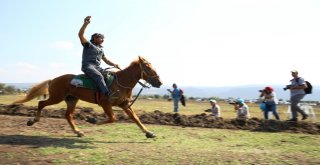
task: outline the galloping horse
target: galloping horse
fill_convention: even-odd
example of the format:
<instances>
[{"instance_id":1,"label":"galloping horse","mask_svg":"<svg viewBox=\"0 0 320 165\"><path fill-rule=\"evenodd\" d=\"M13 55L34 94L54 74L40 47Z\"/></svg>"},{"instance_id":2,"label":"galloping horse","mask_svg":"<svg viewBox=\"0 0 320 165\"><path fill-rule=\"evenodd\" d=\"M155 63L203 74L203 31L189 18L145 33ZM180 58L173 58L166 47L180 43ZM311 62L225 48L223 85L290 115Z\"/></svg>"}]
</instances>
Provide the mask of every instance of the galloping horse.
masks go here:
<instances>
[{"instance_id":1,"label":"galloping horse","mask_svg":"<svg viewBox=\"0 0 320 165\"><path fill-rule=\"evenodd\" d=\"M48 88L49 92L49 98L43 101L39 101L37 113L33 120L29 120L27 124L29 127L40 120L41 110L46 106L59 103L64 100L67 105L67 110L65 116L74 133L80 137L85 135L76 125L73 118L76 105L79 99L90 103L99 104L103 109L108 118L109 119L98 124L105 124L114 122L116 120L111 106L117 106L123 109L127 114L140 128L145 134L147 138L152 138L156 136L145 127L130 106L130 102L133 88L141 78L154 87L159 88L162 84L158 75L149 62L145 59L139 56L139 60L133 61L128 67L123 70L118 71L114 73L115 79L109 88L113 91L117 91L117 98L110 98L107 96L103 96L98 99L95 96L95 91L91 89L77 87L70 84L70 81L76 76L71 74L62 75L51 80L47 80L31 88L30 92L21 100L16 101L13 103L23 103L43 94Z\"/></svg>"}]
</instances>

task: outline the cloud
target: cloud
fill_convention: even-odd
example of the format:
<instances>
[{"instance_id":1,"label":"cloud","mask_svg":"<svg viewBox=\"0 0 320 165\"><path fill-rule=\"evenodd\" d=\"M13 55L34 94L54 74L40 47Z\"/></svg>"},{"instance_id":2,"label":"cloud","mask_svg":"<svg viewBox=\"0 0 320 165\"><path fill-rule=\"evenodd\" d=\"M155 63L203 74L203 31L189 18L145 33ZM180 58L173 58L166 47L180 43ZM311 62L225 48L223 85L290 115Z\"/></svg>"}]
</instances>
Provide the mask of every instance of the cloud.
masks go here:
<instances>
[{"instance_id":1,"label":"cloud","mask_svg":"<svg viewBox=\"0 0 320 165\"><path fill-rule=\"evenodd\" d=\"M21 69L31 70L36 69L39 67L32 64L23 62L19 62L15 64L15 66Z\"/></svg>"},{"instance_id":2,"label":"cloud","mask_svg":"<svg viewBox=\"0 0 320 165\"><path fill-rule=\"evenodd\" d=\"M58 69L63 68L67 66L68 65L64 63L54 62L52 63L51 64L50 62L49 67L56 69Z\"/></svg>"},{"instance_id":3,"label":"cloud","mask_svg":"<svg viewBox=\"0 0 320 165\"><path fill-rule=\"evenodd\" d=\"M59 49L65 50L69 50L74 48L74 44L68 41L58 41L54 42L50 44L50 48Z\"/></svg>"}]
</instances>

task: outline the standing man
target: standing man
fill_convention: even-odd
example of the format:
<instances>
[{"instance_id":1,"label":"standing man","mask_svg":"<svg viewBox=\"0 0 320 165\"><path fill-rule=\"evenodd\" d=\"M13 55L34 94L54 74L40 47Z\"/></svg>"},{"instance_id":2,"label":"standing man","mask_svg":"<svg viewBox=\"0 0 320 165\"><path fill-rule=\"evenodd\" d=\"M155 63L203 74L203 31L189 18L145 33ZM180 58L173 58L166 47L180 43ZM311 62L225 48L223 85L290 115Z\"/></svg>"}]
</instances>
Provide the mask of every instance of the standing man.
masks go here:
<instances>
[{"instance_id":1,"label":"standing man","mask_svg":"<svg viewBox=\"0 0 320 165\"><path fill-rule=\"evenodd\" d=\"M84 22L78 34L78 35L83 46L82 62L82 66L81 70L97 84L100 90L100 92L106 96L110 96L111 92L106 85L104 78L102 74L103 70L100 66L101 62L101 59L107 64L114 67L119 68L119 66L106 58L103 49L102 44L104 40L104 35L99 33L94 33L91 37L90 41L89 41L84 37L84 33L87 26L90 22L91 16L87 16L84 20Z\"/></svg>"},{"instance_id":2,"label":"standing man","mask_svg":"<svg viewBox=\"0 0 320 165\"><path fill-rule=\"evenodd\" d=\"M180 91L175 83L172 85L173 89L172 91L169 89L167 89L171 94L172 97L174 102L174 112L178 113L179 112L178 105L181 95Z\"/></svg>"},{"instance_id":3,"label":"standing man","mask_svg":"<svg viewBox=\"0 0 320 165\"><path fill-rule=\"evenodd\" d=\"M305 94L305 93L304 89L307 88L306 82L305 82L303 78L299 77L298 76L298 71L295 70L291 71L291 73L292 77L294 78L290 80L291 84L286 87L285 90L288 89L290 90L290 96L291 108L292 118L289 120L287 121L298 121L297 116L298 118L298 111L302 116L302 120L304 120L308 118L308 116L298 105L299 102L304 98Z\"/></svg>"}]
</instances>

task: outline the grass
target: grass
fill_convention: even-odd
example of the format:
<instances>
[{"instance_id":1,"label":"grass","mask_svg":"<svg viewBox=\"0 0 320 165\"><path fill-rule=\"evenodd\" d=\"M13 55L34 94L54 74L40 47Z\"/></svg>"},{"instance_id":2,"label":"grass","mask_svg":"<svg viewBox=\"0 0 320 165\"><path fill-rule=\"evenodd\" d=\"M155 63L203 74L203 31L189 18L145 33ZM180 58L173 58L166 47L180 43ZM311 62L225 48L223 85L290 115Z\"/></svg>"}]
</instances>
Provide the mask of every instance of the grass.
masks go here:
<instances>
[{"instance_id":1,"label":"grass","mask_svg":"<svg viewBox=\"0 0 320 165\"><path fill-rule=\"evenodd\" d=\"M48 145L36 146L32 146L25 148L24 154L28 155L28 160L33 160L36 162L40 160L55 164L132 164L150 164L154 165L171 164L320 164L320 136L316 135L285 133L276 133L254 132L235 130L163 126L157 125L146 125L148 129L156 133L157 138L153 139L146 139L137 126L133 123L116 123L102 126L86 124L79 127L87 134L82 138L76 138L72 132L61 135L46 132L45 130L36 129L36 131L25 133L25 136L35 138L39 137L38 141L42 138L46 139ZM138 99L133 106L138 112L143 111L151 112L155 110L160 110L164 112L172 112L173 107L172 103L162 99L156 100L152 100ZM187 101L187 107L181 107L180 112L187 115L203 113L203 109L208 109L210 106L208 102ZM231 105L222 102L218 102L222 108L222 116L225 118L235 118L235 113ZM252 116L262 118L262 114L257 104L249 104L250 110ZM16 159L22 156L14 152L9 151L5 152L0 152L0 158ZM0 96L0 104L8 104L22 96L17 96L9 95L7 96ZM92 107L97 111L102 111L99 106L83 102L79 102L78 106L88 107ZM282 120L286 118L287 106L278 106ZM31 106L37 106L37 101L33 100L25 104ZM54 108L65 108L65 103L60 103ZM319 113L319 107L314 107L315 111Z\"/></svg>"},{"instance_id":2,"label":"grass","mask_svg":"<svg viewBox=\"0 0 320 165\"><path fill-rule=\"evenodd\" d=\"M164 126L148 125L148 128L158 133L157 139L145 139L135 124L122 123L105 126L88 126L82 129L85 131L90 131L81 141L67 134L64 138L74 139L73 144L66 144L67 148L62 145L52 145L36 148L34 154L39 155L43 159L49 159L56 164L140 164L150 164L154 165L171 164L315 164L320 163L320 137L312 135L283 133L268 133L214 129L198 128L187 128ZM50 138L62 138L54 135L49 135Z\"/></svg>"},{"instance_id":3,"label":"grass","mask_svg":"<svg viewBox=\"0 0 320 165\"><path fill-rule=\"evenodd\" d=\"M152 112L156 110L159 110L163 112L173 112L173 103L163 99L155 99L151 100L145 99L137 99L137 101L133 104L132 108L139 114L139 111ZM180 113L186 115L191 115L204 113L204 110L210 108L209 102L199 102L191 100L187 100L187 107L180 106ZM227 103L221 101L217 103L221 106L222 111L221 113L223 118L229 119L231 118L235 118L236 114L234 110L233 111L233 106ZM263 118L263 114L258 105L260 104L250 103L248 104L250 111L251 117ZM23 97L23 95L0 95L0 104L9 104L15 100L17 100ZM288 105L278 105L278 112L280 116L281 120L286 120L290 117L288 111ZM78 101L77 107L91 107L97 112L102 112L102 108L100 106L82 101ZM313 106L315 112L318 118L314 118L310 117L307 121L316 122L320 122L320 105L316 106ZM66 108L65 102L61 102L61 103L47 107L52 108ZM37 106L38 100L35 99L23 104L30 106ZM114 107L115 110L121 110L120 108Z\"/></svg>"}]
</instances>

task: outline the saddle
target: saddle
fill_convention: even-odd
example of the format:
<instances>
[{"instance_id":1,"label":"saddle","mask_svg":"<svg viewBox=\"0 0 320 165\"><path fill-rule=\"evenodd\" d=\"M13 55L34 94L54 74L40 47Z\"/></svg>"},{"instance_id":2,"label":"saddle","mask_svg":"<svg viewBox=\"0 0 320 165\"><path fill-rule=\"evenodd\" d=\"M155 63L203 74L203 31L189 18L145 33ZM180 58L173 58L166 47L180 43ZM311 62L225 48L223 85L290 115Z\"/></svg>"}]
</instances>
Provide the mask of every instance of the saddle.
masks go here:
<instances>
[{"instance_id":1,"label":"saddle","mask_svg":"<svg viewBox=\"0 0 320 165\"><path fill-rule=\"evenodd\" d=\"M70 84L77 87L86 88L99 91L99 89L95 82L90 78L87 75L83 74L78 74L80 75L76 75L70 82ZM104 79L107 86L108 87L110 87L115 78L115 76L114 74L110 72L105 72L107 73L103 73Z\"/></svg>"}]
</instances>

